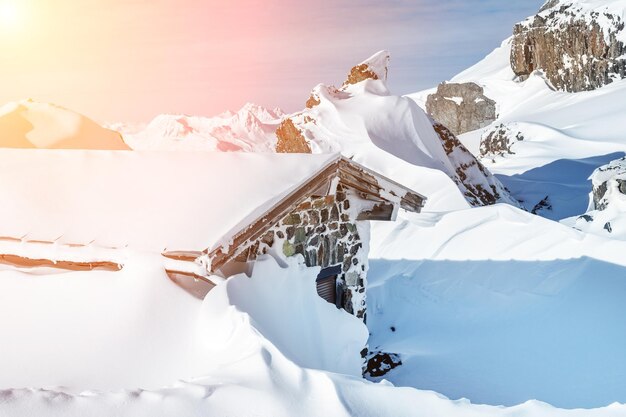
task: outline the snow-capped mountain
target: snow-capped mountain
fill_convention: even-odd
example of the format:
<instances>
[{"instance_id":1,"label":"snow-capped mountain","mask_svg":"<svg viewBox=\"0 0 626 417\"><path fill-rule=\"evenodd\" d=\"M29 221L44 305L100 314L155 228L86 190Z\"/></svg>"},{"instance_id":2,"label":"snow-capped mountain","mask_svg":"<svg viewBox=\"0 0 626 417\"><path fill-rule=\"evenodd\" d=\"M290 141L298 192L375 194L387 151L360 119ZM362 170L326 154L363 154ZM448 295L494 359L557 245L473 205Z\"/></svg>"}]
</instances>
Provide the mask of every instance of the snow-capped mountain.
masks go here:
<instances>
[{"instance_id":1,"label":"snow-capped mountain","mask_svg":"<svg viewBox=\"0 0 626 417\"><path fill-rule=\"evenodd\" d=\"M53 104L36 102L31 100L9 103L0 108L0 147L23 148L78 149L101 149L122 150L129 149L119 133L102 127L92 120L80 114Z\"/></svg>"},{"instance_id":2,"label":"snow-capped mountain","mask_svg":"<svg viewBox=\"0 0 626 417\"><path fill-rule=\"evenodd\" d=\"M434 122L412 100L394 95L389 90L386 83L388 71L389 55L387 51L381 51L352 68L346 80L340 88L320 84L313 89L307 103L307 109L291 115L283 121L277 132L278 139L277 150L287 152L312 152L316 153L338 151L349 157L371 159L378 154L384 153L413 166L426 167L442 171L454 181L469 203L475 206L502 202L517 205L503 185L459 142L451 131L444 126ZM391 176L406 183L413 174L409 170L401 172L399 164L386 162L384 166L376 166L380 170L394 170Z\"/></svg>"},{"instance_id":3,"label":"snow-capped mountain","mask_svg":"<svg viewBox=\"0 0 626 417\"><path fill-rule=\"evenodd\" d=\"M626 141L623 135L626 125L623 115L626 110L626 80L604 72L607 66L595 61L582 69L584 80L612 80L609 84L592 82L580 92L572 93L555 89L574 90L565 85L571 81L575 85L580 72L561 59L566 48L577 63L591 62L590 52L583 49L593 43L578 41L578 35L604 43L595 34L601 28L603 34L619 43L625 35L622 25L611 23L620 20L625 6L621 1L555 1L546 3L539 14L528 19L516 27L516 33L480 62L452 78L450 82L460 84L476 84L484 89L484 95L495 102L497 118L488 126L460 135L459 139L480 159L528 210L552 219L558 220L585 213L592 184L588 178L595 169L623 155ZM532 38L533 30L551 41L540 45L531 44L527 49L529 61L535 70L521 78L515 67L521 36ZM423 107L434 90L429 90L409 95ZM521 28L541 19L548 19L544 28L529 29L531 34L521 34ZM554 75L551 69L537 64L546 61L555 62ZM543 61L533 61L533 56L539 51ZM607 44L603 50L606 55L615 47ZM574 30L567 25L577 22ZM561 81L555 80L555 76L563 77ZM580 34L568 35L573 30Z\"/></svg>"},{"instance_id":4,"label":"snow-capped mountain","mask_svg":"<svg viewBox=\"0 0 626 417\"><path fill-rule=\"evenodd\" d=\"M247 103L237 112L228 111L214 117L163 114L155 117L151 122L144 127L139 127L131 125L115 125L111 126L120 131L129 145L135 150L157 149L166 150L187 149L229 151L243 151L268 152L273 150L275 139L274 133L284 113L279 109L269 110L255 104Z\"/></svg>"}]
</instances>

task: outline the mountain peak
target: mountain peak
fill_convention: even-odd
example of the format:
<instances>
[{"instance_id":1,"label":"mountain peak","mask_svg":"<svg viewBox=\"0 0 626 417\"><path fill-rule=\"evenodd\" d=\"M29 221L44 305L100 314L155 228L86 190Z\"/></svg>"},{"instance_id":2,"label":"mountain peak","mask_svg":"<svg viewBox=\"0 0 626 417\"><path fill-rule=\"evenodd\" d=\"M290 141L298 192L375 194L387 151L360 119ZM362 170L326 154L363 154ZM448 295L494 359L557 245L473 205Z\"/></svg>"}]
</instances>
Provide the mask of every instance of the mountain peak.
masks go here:
<instances>
[{"instance_id":1,"label":"mountain peak","mask_svg":"<svg viewBox=\"0 0 626 417\"><path fill-rule=\"evenodd\" d=\"M0 130L2 134L0 141L0 147L19 148L89 149L125 150L129 149L122 139L119 133L105 128L83 115L55 104L40 102L30 99L12 102L0 107Z\"/></svg>"},{"instance_id":2,"label":"mountain peak","mask_svg":"<svg viewBox=\"0 0 626 417\"><path fill-rule=\"evenodd\" d=\"M389 51L383 50L376 53L364 61L352 68L347 79L344 83L344 86L357 83L368 79L381 80L385 83L387 80L388 68L390 57Z\"/></svg>"}]
</instances>

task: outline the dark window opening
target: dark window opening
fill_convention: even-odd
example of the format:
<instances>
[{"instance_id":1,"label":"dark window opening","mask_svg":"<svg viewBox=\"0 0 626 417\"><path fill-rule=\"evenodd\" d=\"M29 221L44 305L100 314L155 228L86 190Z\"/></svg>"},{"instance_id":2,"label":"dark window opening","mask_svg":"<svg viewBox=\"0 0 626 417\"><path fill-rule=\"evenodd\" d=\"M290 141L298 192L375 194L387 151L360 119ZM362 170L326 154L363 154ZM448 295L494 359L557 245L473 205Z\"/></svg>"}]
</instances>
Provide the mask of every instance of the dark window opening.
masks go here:
<instances>
[{"instance_id":1,"label":"dark window opening","mask_svg":"<svg viewBox=\"0 0 626 417\"><path fill-rule=\"evenodd\" d=\"M341 271L341 265L339 265L323 269L318 276L316 282L317 293L321 298L334 305L340 307L338 294L337 281L338 276Z\"/></svg>"},{"instance_id":2,"label":"dark window opening","mask_svg":"<svg viewBox=\"0 0 626 417\"><path fill-rule=\"evenodd\" d=\"M336 304L336 286L337 276L333 275L319 280L317 280L317 292L319 296L328 302L332 304Z\"/></svg>"}]
</instances>

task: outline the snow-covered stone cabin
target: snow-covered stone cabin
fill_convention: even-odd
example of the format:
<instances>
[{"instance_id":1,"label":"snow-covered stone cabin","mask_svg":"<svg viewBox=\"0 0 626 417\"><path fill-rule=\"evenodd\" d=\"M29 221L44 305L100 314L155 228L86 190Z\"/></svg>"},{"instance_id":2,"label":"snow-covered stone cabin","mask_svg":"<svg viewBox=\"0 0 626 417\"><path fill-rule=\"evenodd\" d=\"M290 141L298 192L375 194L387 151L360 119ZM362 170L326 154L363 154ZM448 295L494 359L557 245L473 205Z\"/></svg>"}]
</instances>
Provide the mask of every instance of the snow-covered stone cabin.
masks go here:
<instances>
[{"instance_id":1,"label":"snow-covered stone cabin","mask_svg":"<svg viewBox=\"0 0 626 417\"><path fill-rule=\"evenodd\" d=\"M194 152L139 152L43 150L5 150L0 156L0 200L0 218L13 220L0 223L0 262L25 267L118 270L124 268L127 251L141 251L157 256L171 280L197 295L204 295L217 280L251 270L258 256L269 254L279 260L300 255L307 266L321 268L316 285L320 297L365 320L365 294L370 221L393 221L400 209L419 212L425 201L425 197L340 155L224 153ZM199 289L194 283L201 282L205 286Z\"/></svg>"}]
</instances>

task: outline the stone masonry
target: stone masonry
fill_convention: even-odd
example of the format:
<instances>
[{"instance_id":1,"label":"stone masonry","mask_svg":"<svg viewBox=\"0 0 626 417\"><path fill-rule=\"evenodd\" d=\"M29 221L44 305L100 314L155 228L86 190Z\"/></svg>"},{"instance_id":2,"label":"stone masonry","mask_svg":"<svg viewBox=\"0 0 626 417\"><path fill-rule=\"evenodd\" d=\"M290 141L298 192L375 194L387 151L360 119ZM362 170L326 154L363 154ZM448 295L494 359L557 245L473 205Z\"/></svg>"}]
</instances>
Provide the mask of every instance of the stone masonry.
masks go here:
<instances>
[{"instance_id":1,"label":"stone masonry","mask_svg":"<svg viewBox=\"0 0 626 417\"><path fill-rule=\"evenodd\" d=\"M301 255L306 265L311 267L316 266L323 268L341 265L341 272L336 280L340 290L342 307L348 312L365 321L366 315L365 293L367 265L367 253L361 235L363 230L367 233L368 221L356 221L355 198L350 191L338 184L336 194L319 197L312 197L301 203L293 212L289 214L251 246L251 250L244 253L245 258L237 261L252 261L259 255L271 252L280 256L288 257Z\"/></svg>"}]
</instances>

